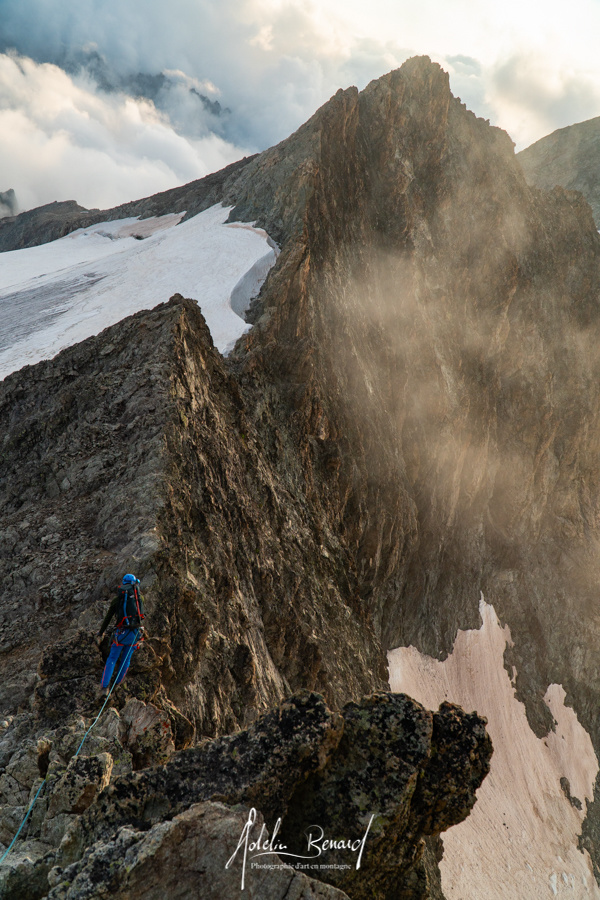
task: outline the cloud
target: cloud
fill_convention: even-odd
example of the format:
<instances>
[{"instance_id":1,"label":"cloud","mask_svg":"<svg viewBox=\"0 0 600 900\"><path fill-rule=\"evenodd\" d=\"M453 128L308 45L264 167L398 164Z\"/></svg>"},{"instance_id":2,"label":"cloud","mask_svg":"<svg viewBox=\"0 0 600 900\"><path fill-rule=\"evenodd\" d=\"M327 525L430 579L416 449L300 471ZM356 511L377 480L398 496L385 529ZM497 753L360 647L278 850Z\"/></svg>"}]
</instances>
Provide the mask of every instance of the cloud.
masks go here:
<instances>
[{"instance_id":1,"label":"cloud","mask_svg":"<svg viewBox=\"0 0 600 900\"><path fill-rule=\"evenodd\" d=\"M482 68L481 64L477 59L459 54L459 55L450 56L446 57L448 63L453 67L456 72L465 74L470 76L472 75L479 76L482 72Z\"/></svg>"},{"instance_id":2,"label":"cloud","mask_svg":"<svg viewBox=\"0 0 600 900\"><path fill-rule=\"evenodd\" d=\"M153 193L203 176L244 155L246 149L225 140L201 123L190 137L178 134L169 119L149 100L133 98L118 92L108 93L98 91L94 83L69 75L55 65L36 63L29 59L3 54L0 58L0 166L3 182L0 188L13 188L22 207L27 208L60 199L75 199L86 207L105 207Z\"/></svg>"},{"instance_id":3,"label":"cloud","mask_svg":"<svg viewBox=\"0 0 600 900\"><path fill-rule=\"evenodd\" d=\"M594 73L584 74L567 65L561 65L543 53L519 52L502 61L490 70L486 83L486 101L494 111L494 115L511 134L519 135L517 149L521 149L556 129L597 116L600 112L600 77Z\"/></svg>"},{"instance_id":4,"label":"cloud","mask_svg":"<svg viewBox=\"0 0 600 900\"><path fill-rule=\"evenodd\" d=\"M237 144L263 149L284 138L307 118L340 87L355 83L361 86L401 62L410 54L387 39L382 42L353 37L344 22L343 11L329 3L321 4L298 0L199 0L147 0L141 5L138 0L67 0L50 6L46 0L0 0L0 52L14 50L41 63L52 62L73 75L83 68L106 90L111 84L125 90L125 79L143 73L152 77L173 69L202 84L211 83L221 104L232 111L227 122L213 123L215 132ZM163 111L168 111L167 97L163 97Z\"/></svg>"},{"instance_id":5,"label":"cloud","mask_svg":"<svg viewBox=\"0 0 600 900\"><path fill-rule=\"evenodd\" d=\"M71 197L86 205L108 205L196 178L241 157L279 142L299 126L341 86L365 83L401 63L410 53L391 42L350 38L340 18L305 0L199 0L173 0L169 6L157 0L119 0L67 0L51 9L45 0L0 0L0 53L0 159L3 187L14 187L23 206Z\"/></svg>"}]
</instances>

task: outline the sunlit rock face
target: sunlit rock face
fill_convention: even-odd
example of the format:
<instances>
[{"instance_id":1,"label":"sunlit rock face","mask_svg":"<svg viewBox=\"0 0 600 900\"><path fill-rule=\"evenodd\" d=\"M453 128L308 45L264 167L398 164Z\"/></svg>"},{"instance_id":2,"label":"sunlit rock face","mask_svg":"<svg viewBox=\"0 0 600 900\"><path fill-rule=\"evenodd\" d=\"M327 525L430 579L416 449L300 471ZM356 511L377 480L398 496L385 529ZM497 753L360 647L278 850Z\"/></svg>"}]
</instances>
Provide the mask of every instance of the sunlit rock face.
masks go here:
<instances>
[{"instance_id":1,"label":"sunlit rock face","mask_svg":"<svg viewBox=\"0 0 600 900\"><path fill-rule=\"evenodd\" d=\"M597 227L600 227L600 116L593 119L562 128L542 138L519 153L517 157L523 169L528 183L544 190L551 190L557 186L573 191L579 191L591 206Z\"/></svg>"},{"instance_id":2,"label":"sunlit rock face","mask_svg":"<svg viewBox=\"0 0 600 900\"><path fill-rule=\"evenodd\" d=\"M39 727L63 713L91 715L101 656L90 637L117 573L138 568L147 597L152 637L133 664L126 691L170 714L175 746L234 730L300 687L320 691L334 708L386 684L385 650L409 645L435 659L451 652L458 631L480 628L479 589L489 596L513 643L502 652L534 735L544 738L554 716L545 700L550 685L561 685L581 725L599 747L596 586L598 533L600 241L588 206L575 196L529 189L505 133L478 119L450 94L447 74L423 57L372 83L365 91L341 91L286 142L198 184L151 199L131 215L160 215L222 202L235 207L230 217L262 226L282 249L249 316L254 326L226 361L216 352L198 309L183 299L117 324L108 332L4 382L0 410L7 437L0 475L10 527L2 534L5 598L0 667L14 679L4 695ZM597 817L591 805L581 839L595 865ZM423 877L410 896L426 897L434 887ZM10 240L25 239L17 216ZM33 623L27 642L16 618ZM64 462L82 477L65 481ZM60 673L61 653L68 661L67 678Z\"/></svg>"}]
</instances>

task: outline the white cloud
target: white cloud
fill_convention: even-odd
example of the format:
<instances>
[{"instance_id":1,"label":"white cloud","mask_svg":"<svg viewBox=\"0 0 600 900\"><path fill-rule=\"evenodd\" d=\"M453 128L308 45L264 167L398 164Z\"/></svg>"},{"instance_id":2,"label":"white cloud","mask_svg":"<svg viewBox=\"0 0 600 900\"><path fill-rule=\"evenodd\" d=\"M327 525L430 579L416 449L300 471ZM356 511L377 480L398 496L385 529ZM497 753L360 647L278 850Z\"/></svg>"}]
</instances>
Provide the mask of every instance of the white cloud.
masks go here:
<instances>
[{"instance_id":1,"label":"white cloud","mask_svg":"<svg viewBox=\"0 0 600 900\"><path fill-rule=\"evenodd\" d=\"M360 80L363 84L405 59L407 54L390 52L393 44L388 35L380 45L370 38L367 54L363 40L354 38L337 5L312 3L307 0L209 0L174 0L168 5L160 0L101 0L65 0L51 9L46 0L0 0L1 29L0 51L14 47L20 54L30 56L40 62L54 62L67 69L92 50L96 50L120 77L140 72L153 73L176 69L201 82L208 80L218 88L222 102L233 111L224 136L246 146L266 147L288 135L340 87Z\"/></svg>"},{"instance_id":2,"label":"white cloud","mask_svg":"<svg viewBox=\"0 0 600 900\"><path fill-rule=\"evenodd\" d=\"M158 112L152 103L118 94L105 94L97 91L93 85L73 78L56 66L4 54L0 58L0 169L4 189L14 188L21 207L26 208L59 199L71 198L88 207L105 207L149 194L198 178L244 155L244 150L211 133L191 139L176 133L168 119Z\"/></svg>"},{"instance_id":3,"label":"white cloud","mask_svg":"<svg viewBox=\"0 0 600 900\"><path fill-rule=\"evenodd\" d=\"M558 128L600 115L600 79L593 73L583 73L570 66L560 66L542 53L523 52L514 55L499 64L490 71L486 84L487 101L506 130L517 136L519 150Z\"/></svg>"}]
</instances>

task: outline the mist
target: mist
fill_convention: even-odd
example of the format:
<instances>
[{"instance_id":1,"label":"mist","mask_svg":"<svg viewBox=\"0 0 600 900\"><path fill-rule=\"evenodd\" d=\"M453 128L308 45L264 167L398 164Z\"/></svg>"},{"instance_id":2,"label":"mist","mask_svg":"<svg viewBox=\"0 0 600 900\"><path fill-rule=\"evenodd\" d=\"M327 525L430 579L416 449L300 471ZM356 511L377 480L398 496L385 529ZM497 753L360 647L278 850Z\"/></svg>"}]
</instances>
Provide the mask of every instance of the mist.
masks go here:
<instances>
[{"instance_id":1,"label":"mist","mask_svg":"<svg viewBox=\"0 0 600 900\"><path fill-rule=\"evenodd\" d=\"M277 142L299 126L340 87L359 82L361 87L374 77L402 63L411 50L391 42L380 44L372 40L350 41L339 32L340 23L328 22L311 4L271 4L248 0L225 0L217 6L208 0L175 0L169 6L150 0L142 8L132 2L76 3L69 0L50 12L42 0L0 1L1 20L0 53L13 50L40 63L54 63L72 75L85 70L103 89L111 85L127 89L127 80L142 73L149 76L176 71L205 93L209 92L233 112L226 124L213 122L213 129L235 144L263 149ZM172 106L163 95L163 110Z\"/></svg>"}]
</instances>

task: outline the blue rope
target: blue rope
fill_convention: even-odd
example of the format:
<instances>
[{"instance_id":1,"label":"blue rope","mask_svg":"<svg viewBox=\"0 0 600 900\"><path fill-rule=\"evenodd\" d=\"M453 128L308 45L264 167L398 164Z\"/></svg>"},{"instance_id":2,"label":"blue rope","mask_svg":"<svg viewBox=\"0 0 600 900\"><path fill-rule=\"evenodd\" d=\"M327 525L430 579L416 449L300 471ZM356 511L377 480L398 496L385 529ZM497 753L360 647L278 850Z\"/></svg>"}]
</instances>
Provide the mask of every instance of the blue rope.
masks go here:
<instances>
[{"instance_id":1,"label":"blue rope","mask_svg":"<svg viewBox=\"0 0 600 900\"><path fill-rule=\"evenodd\" d=\"M43 787L46 782L46 778L45 778L38 789L34 799L30 805L25 817L22 822L18 830L9 846L0 859L0 865L8 855L13 846L17 840L32 810Z\"/></svg>"},{"instance_id":2,"label":"blue rope","mask_svg":"<svg viewBox=\"0 0 600 900\"><path fill-rule=\"evenodd\" d=\"M125 655L116 677L106 697L101 709L96 718L85 734L73 758L76 759L79 755L85 741L92 730L100 718L124 668L125 668L135 649L139 634L138 632L136 638ZM0 865L6 859L24 827L47 780L47 775L39 787L35 796L29 807L27 812L18 830L10 844L6 850L0 858Z\"/></svg>"}]
</instances>

